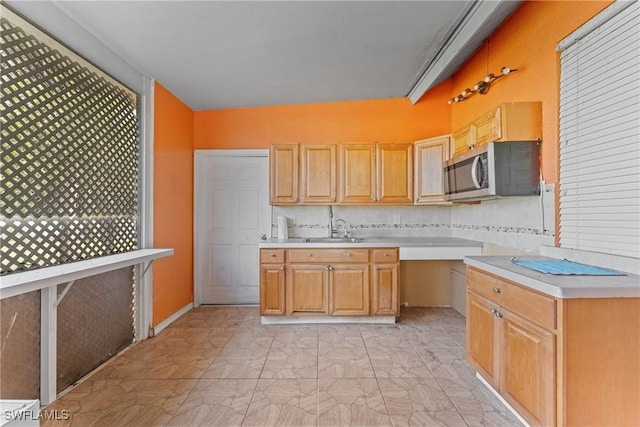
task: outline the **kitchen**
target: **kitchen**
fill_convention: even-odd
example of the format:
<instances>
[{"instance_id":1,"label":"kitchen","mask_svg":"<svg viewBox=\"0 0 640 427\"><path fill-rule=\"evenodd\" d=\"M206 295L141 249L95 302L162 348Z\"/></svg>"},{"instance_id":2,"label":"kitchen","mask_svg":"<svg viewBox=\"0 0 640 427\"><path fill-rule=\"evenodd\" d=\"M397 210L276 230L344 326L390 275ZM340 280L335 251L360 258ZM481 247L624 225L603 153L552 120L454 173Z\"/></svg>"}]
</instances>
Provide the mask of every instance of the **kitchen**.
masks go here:
<instances>
[{"instance_id":1,"label":"kitchen","mask_svg":"<svg viewBox=\"0 0 640 427\"><path fill-rule=\"evenodd\" d=\"M542 150L541 171L544 181L542 207L540 197L490 201L474 204L438 207L422 206L382 207L372 211L362 207L336 206L334 214L350 223L354 236L363 235L381 224L386 232L413 235L418 224L427 226L418 230L426 236L440 235L483 242L483 255L500 254L518 255L538 251L541 246L558 246L557 197L559 158L558 43L606 7L610 2L579 4L568 2L524 2L479 48L451 77L426 92L415 105L403 98L210 110L192 110L159 82L155 83L154 172L153 247L174 249L174 255L155 262L153 268L153 325L158 331L194 302L194 221L194 150L225 149L268 149L272 143L383 142L411 142L453 133L502 103L515 102L542 102ZM326 227L327 207L274 207L273 222L278 216L295 217L292 232L321 232L318 226ZM448 100L491 72L496 73L505 65L519 69L495 84L485 96L477 95L463 102L448 104ZM276 236L275 226L270 235Z\"/></svg>"}]
</instances>

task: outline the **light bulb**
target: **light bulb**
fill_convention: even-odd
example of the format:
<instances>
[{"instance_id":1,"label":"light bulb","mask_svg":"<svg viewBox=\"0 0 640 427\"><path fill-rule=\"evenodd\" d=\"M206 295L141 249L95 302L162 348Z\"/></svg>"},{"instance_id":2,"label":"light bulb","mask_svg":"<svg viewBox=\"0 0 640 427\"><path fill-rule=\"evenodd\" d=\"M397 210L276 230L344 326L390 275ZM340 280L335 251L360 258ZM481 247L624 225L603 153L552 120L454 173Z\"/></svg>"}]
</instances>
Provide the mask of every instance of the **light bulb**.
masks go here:
<instances>
[{"instance_id":1,"label":"light bulb","mask_svg":"<svg viewBox=\"0 0 640 427\"><path fill-rule=\"evenodd\" d=\"M510 68L505 66L506 67L502 67L501 71L503 75L509 74L511 71L511 69Z\"/></svg>"},{"instance_id":2,"label":"light bulb","mask_svg":"<svg viewBox=\"0 0 640 427\"><path fill-rule=\"evenodd\" d=\"M492 81L490 80L493 80L495 76L493 73L491 73L484 78L484 82L488 83Z\"/></svg>"}]
</instances>

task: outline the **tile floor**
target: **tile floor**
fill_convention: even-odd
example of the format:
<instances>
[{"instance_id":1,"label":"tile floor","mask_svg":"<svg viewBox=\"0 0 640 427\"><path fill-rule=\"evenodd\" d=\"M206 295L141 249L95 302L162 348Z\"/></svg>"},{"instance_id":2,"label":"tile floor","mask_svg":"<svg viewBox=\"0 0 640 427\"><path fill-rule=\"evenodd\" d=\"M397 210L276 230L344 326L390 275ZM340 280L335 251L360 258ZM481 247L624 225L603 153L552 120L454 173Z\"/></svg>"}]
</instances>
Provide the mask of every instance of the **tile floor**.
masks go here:
<instances>
[{"instance_id":1,"label":"tile floor","mask_svg":"<svg viewBox=\"0 0 640 427\"><path fill-rule=\"evenodd\" d=\"M59 425L88 426L444 426L516 426L520 423L478 380L465 359L465 319L451 308L404 308L400 321L397 325L261 325L257 307L200 307L189 312L157 336L133 346L47 408L53 410L68 410L72 416L67 421L43 422L42 426Z\"/></svg>"}]
</instances>

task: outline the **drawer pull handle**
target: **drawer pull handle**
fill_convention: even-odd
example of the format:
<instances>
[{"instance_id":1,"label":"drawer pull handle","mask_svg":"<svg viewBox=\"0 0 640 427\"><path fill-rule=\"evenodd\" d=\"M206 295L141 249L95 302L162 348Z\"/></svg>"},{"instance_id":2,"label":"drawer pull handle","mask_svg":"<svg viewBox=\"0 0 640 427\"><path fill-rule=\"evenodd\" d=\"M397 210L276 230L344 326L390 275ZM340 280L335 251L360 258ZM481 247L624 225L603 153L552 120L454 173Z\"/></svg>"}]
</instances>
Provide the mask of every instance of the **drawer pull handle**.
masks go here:
<instances>
[{"instance_id":1,"label":"drawer pull handle","mask_svg":"<svg viewBox=\"0 0 640 427\"><path fill-rule=\"evenodd\" d=\"M274 254L273 252L270 256L271 258L275 258L276 256L275 252Z\"/></svg>"},{"instance_id":2,"label":"drawer pull handle","mask_svg":"<svg viewBox=\"0 0 640 427\"><path fill-rule=\"evenodd\" d=\"M501 292L501 288L497 287L494 287L493 290L494 293L500 294Z\"/></svg>"}]
</instances>

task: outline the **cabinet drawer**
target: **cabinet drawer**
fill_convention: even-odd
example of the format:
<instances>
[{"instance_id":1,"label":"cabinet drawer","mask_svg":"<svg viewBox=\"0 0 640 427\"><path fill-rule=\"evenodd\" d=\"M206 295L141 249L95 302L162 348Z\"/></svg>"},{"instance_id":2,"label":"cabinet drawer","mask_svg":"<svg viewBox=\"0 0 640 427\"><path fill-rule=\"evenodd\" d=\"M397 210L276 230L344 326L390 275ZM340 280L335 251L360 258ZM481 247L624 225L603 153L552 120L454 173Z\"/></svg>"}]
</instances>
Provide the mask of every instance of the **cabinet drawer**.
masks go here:
<instances>
[{"instance_id":1,"label":"cabinet drawer","mask_svg":"<svg viewBox=\"0 0 640 427\"><path fill-rule=\"evenodd\" d=\"M484 296L495 303L500 303L502 294L497 292L498 286L498 280L496 277L485 274L475 269L467 268L467 287L471 290L473 290L479 294Z\"/></svg>"},{"instance_id":2,"label":"cabinet drawer","mask_svg":"<svg viewBox=\"0 0 640 427\"><path fill-rule=\"evenodd\" d=\"M502 298L501 303L502 307L527 319L531 322L547 329L555 329L556 325L556 303L554 298L546 296L520 286L499 280L497 286L501 291Z\"/></svg>"},{"instance_id":3,"label":"cabinet drawer","mask_svg":"<svg viewBox=\"0 0 640 427\"><path fill-rule=\"evenodd\" d=\"M285 249L260 249L260 263L284 263L285 257Z\"/></svg>"},{"instance_id":4,"label":"cabinet drawer","mask_svg":"<svg viewBox=\"0 0 640 427\"><path fill-rule=\"evenodd\" d=\"M398 262L398 248L389 248L387 249L375 249L371 252L373 252L373 261L376 263L394 263Z\"/></svg>"},{"instance_id":5,"label":"cabinet drawer","mask_svg":"<svg viewBox=\"0 0 640 427\"><path fill-rule=\"evenodd\" d=\"M481 272L474 269L468 269L467 274L467 284L468 288L488 298L491 302L495 303L516 314L521 316L538 325L550 329L554 329L556 325L556 300L552 297L546 296L529 289Z\"/></svg>"},{"instance_id":6,"label":"cabinet drawer","mask_svg":"<svg viewBox=\"0 0 640 427\"><path fill-rule=\"evenodd\" d=\"M365 263L369 261L369 249L351 249L347 248L325 249L309 248L311 249L293 249L288 251L288 261L294 263L298 263L302 262L306 263L323 262L363 262Z\"/></svg>"}]
</instances>

